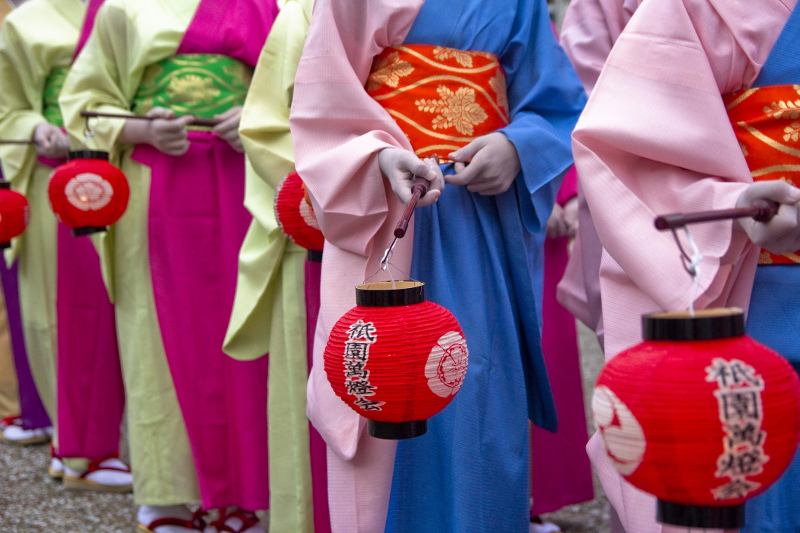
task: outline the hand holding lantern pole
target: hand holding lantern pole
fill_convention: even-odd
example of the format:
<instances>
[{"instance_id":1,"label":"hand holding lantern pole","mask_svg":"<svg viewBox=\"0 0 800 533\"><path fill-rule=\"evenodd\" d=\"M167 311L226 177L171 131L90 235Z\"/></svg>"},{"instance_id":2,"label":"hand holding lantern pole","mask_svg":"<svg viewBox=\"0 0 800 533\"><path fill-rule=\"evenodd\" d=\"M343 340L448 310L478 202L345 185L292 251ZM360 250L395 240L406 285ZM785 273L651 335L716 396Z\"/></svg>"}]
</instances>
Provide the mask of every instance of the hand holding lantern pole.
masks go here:
<instances>
[{"instance_id":1,"label":"hand holding lantern pole","mask_svg":"<svg viewBox=\"0 0 800 533\"><path fill-rule=\"evenodd\" d=\"M411 187L412 195L411 199L408 204L401 219L398 223L394 231L394 238L390 246L386 251L380 263L381 269L385 270L387 267L397 241L405 236L409 224L419 199L426 195L430 187L430 181L422 177L416 177Z\"/></svg>"}]
</instances>

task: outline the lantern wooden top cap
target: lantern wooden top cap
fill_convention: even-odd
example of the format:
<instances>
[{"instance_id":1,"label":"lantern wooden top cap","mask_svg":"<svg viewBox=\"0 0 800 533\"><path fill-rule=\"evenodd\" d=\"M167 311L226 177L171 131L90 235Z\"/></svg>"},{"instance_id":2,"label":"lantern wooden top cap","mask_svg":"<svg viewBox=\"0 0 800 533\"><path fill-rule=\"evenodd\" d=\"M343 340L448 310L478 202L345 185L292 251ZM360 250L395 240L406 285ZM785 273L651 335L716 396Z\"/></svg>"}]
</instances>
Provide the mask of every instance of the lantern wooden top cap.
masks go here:
<instances>
[{"instance_id":1,"label":"lantern wooden top cap","mask_svg":"<svg viewBox=\"0 0 800 533\"><path fill-rule=\"evenodd\" d=\"M424 286L424 282L409 280L392 282L388 281L361 284L356 287L356 302L358 306L367 307L392 307L418 304L425 302Z\"/></svg>"},{"instance_id":2,"label":"lantern wooden top cap","mask_svg":"<svg viewBox=\"0 0 800 533\"><path fill-rule=\"evenodd\" d=\"M109 152L105 151L80 150L78 151L70 151L68 155L68 160L70 161L78 159L98 159L108 161L109 159Z\"/></svg>"},{"instance_id":3,"label":"lantern wooden top cap","mask_svg":"<svg viewBox=\"0 0 800 533\"><path fill-rule=\"evenodd\" d=\"M744 325L744 315L741 308L716 308L712 309L697 310L692 318L688 311L664 312L647 314L642 317L644 339L651 341L688 341L711 340L741 336L745 334Z\"/></svg>"}]
</instances>

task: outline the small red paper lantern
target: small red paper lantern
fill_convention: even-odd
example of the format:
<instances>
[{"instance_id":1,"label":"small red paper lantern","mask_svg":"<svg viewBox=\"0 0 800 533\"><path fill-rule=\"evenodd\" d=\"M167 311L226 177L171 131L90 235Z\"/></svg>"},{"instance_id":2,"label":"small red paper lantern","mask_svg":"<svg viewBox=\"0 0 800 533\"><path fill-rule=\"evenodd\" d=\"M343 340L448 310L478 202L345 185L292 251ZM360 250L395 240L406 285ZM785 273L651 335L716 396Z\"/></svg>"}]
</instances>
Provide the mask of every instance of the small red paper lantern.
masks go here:
<instances>
[{"instance_id":1,"label":"small red paper lantern","mask_svg":"<svg viewBox=\"0 0 800 533\"><path fill-rule=\"evenodd\" d=\"M10 248L11 244L11 240L23 233L27 225L29 217L29 207L27 199L21 194L10 189L10 183L6 181L0 181L0 249Z\"/></svg>"},{"instance_id":2,"label":"small red paper lantern","mask_svg":"<svg viewBox=\"0 0 800 533\"><path fill-rule=\"evenodd\" d=\"M598 378L592 405L594 418L605 449L612 463L631 484L658 497L658 520L663 523L686 527L739 529L744 523L744 501L762 492L778 479L795 456L800 436L800 380L791 365L776 353L744 335L743 312L738 309L714 309L697 312L695 319L685 313L665 313L644 316L645 341L619 354L608 362Z\"/></svg>"},{"instance_id":3,"label":"small red paper lantern","mask_svg":"<svg viewBox=\"0 0 800 533\"><path fill-rule=\"evenodd\" d=\"M331 331L324 355L324 366L328 379L337 395L359 414L369 419L369 432L374 438L399 439L416 437L426 432L428 419L446 407L461 387L467 368L468 352L463 333L455 317L445 308L424 299L424 283L413 281L366 283L356 288L357 305L340 318Z\"/></svg>"},{"instance_id":4,"label":"small red paper lantern","mask_svg":"<svg viewBox=\"0 0 800 533\"><path fill-rule=\"evenodd\" d=\"M324 237L321 231L306 191L305 185L300 177L295 171L285 177L277 187L274 207L277 220L283 232L295 243L309 250L322 252L324 244Z\"/></svg>"},{"instance_id":5,"label":"small red paper lantern","mask_svg":"<svg viewBox=\"0 0 800 533\"><path fill-rule=\"evenodd\" d=\"M52 209L61 221L71 228L74 236L85 235L105 231L123 215L128 203L130 192L127 180L123 172L108 162L108 152L96 151L78 151L70 153L68 162L55 169L50 179L48 191Z\"/></svg>"}]
</instances>

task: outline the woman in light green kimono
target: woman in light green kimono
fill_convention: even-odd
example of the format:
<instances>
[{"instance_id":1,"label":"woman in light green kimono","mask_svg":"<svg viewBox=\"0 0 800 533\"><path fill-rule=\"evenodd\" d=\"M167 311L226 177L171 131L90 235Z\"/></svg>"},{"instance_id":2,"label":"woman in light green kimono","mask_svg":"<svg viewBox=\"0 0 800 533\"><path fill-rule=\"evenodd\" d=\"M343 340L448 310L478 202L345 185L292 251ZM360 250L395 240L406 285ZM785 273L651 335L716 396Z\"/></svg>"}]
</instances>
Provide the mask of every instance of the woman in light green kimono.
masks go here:
<instances>
[{"instance_id":1,"label":"woman in light green kimono","mask_svg":"<svg viewBox=\"0 0 800 533\"><path fill-rule=\"evenodd\" d=\"M0 157L4 177L12 183L11 187L27 196L30 207L30 218L25 233L13 241L11 249L5 253L9 265L18 260L19 289L25 344L32 372L39 394L52 422L56 422L56 372L55 361L56 337L56 219L49 205L47 190L49 176L58 160L43 159L65 157L68 150L67 137L61 130L62 122L57 100L60 88L72 59L82 26L86 8L82 0L31 0L15 10L5 19L0 36L0 139L33 139L34 145L0 145Z\"/></svg>"},{"instance_id":2,"label":"woman in light green kimono","mask_svg":"<svg viewBox=\"0 0 800 533\"><path fill-rule=\"evenodd\" d=\"M232 361L220 352L235 284L236 258L248 221L243 206L244 162L238 135L239 114L254 66L278 10L273 1L240 0L221 9L217 0L107 0L98 12L92 34L73 67L60 100L73 146L84 140L83 110L117 113L134 111L157 119L152 121L93 119L87 148L111 150L110 160L125 172L131 189L126 213L99 242L106 282L115 301L118 337L128 400L128 420L134 478L134 498L139 507L140 530L161 533L197 529L203 519L183 505L201 498L203 510L220 509L223 515L213 523L222 531L262 531L252 511L267 508L266 412L267 361L245 362ZM222 120L215 128L186 131L194 117ZM229 514L224 510L233 505L238 509Z\"/></svg>"},{"instance_id":3,"label":"woman in light green kimono","mask_svg":"<svg viewBox=\"0 0 800 533\"><path fill-rule=\"evenodd\" d=\"M326 502L312 501L309 429L306 416L307 350L306 314L304 290L304 266L306 251L285 236L277 223L273 205L277 185L294 167L293 145L288 123L295 75L310 22L313 0L285 0L279 3L281 10L262 52L242 114L240 134L248 159L245 204L253 218L240 253L236 297L224 349L233 359L253 360L268 352L270 382L268 406L270 489L270 532L312 532L315 528L315 502L324 509L323 516L317 516L317 532L328 530Z\"/></svg>"}]
</instances>

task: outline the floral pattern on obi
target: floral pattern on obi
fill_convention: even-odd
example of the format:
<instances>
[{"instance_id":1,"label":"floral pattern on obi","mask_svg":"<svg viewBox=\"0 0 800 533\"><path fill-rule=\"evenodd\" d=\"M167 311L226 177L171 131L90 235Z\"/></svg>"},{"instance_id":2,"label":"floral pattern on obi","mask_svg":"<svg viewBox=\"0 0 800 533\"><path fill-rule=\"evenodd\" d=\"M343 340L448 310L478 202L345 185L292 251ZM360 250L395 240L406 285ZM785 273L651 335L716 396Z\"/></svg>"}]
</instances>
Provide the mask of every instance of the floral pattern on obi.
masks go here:
<instances>
[{"instance_id":1,"label":"floral pattern on obi","mask_svg":"<svg viewBox=\"0 0 800 533\"><path fill-rule=\"evenodd\" d=\"M416 154L422 158L435 154L446 154L465 146L478 137L491 133L509 124L509 113L504 72L498 58L490 53L459 50L437 46L412 44L387 48L375 58L366 86L367 91L392 117L407 136Z\"/></svg>"},{"instance_id":2,"label":"floral pattern on obi","mask_svg":"<svg viewBox=\"0 0 800 533\"><path fill-rule=\"evenodd\" d=\"M48 75L46 79L43 94L43 109L42 114L48 122L59 127L63 127L64 123L58 99L63 88L65 80L69 71L69 67L55 67Z\"/></svg>"},{"instance_id":3,"label":"floral pattern on obi","mask_svg":"<svg viewBox=\"0 0 800 533\"><path fill-rule=\"evenodd\" d=\"M743 90L723 96L731 123L754 181L781 180L795 186L800 186L800 85L781 85ZM759 264L793 264L800 263L800 250L779 255L762 249Z\"/></svg>"},{"instance_id":4,"label":"floral pattern on obi","mask_svg":"<svg viewBox=\"0 0 800 533\"><path fill-rule=\"evenodd\" d=\"M252 69L237 59L217 54L181 54L163 60L148 67L145 72L139 89L133 100L132 110L139 115L145 114L154 107L162 107L173 110L177 115L191 115L203 118L211 118L228 110L233 107L243 105L252 76Z\"/></svg>"}]
</instances>

